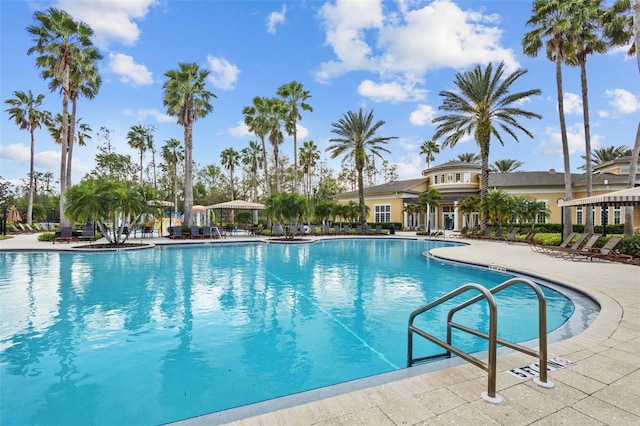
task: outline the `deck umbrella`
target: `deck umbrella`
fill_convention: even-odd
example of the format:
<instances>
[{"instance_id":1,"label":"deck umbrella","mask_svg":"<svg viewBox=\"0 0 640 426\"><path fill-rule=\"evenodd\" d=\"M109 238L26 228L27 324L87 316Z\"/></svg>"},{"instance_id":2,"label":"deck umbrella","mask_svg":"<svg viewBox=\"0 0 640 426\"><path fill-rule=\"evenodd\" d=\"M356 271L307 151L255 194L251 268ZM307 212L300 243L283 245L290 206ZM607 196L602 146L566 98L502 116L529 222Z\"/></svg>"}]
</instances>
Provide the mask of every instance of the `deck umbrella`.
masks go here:
<instances>
[{"instance_id":1,"label":"deck umbrella","mask_svg":"<svg viewBox=\"0 0 640 426\"><path fill-rule=\"evenodd\" d=\"M8 221L15 222L20 222L22 219L20 214L18 210L15 205L12 205L8 211L6 220Z\"/></svg>"}]
</instances>

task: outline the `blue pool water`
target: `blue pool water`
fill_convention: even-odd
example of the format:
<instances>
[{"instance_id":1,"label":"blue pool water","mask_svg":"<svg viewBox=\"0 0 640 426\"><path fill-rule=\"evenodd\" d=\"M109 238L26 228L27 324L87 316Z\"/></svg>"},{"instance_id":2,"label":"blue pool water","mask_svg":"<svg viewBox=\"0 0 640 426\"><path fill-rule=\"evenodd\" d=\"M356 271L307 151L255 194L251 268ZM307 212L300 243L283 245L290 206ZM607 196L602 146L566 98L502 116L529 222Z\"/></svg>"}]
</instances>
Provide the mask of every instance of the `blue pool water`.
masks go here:
<instances>
[{"instance_id":1,"label":"blue pool water","mask_svg":"<svg viewBox=\"0 0 640 426\"><path fill-rule=\"evenodd\" d=\"M448 264L424 257L422 253L445 242L379 239L338 239L311 244L212 244L186 248L171 247L125 252L95 253L0 253L0 364L1 420L3 425L44 424L159 424L404 368L406 361L407 323L410 312L468 281L491 287L511 277L500 272ZM520 342L537 336L537 302L527 288L514 287L499 296L499 336ZM546 289L549 331L561 326L573 311L573 304L562 294ZM456 319L481 329L486 319L486 306L478 305ZM454 343L470 351L486 349L485 341L457 335ZM423 320L431 332L438 329L446 315L444 311ZM420 342L416 353L439 352L437 348Z\"/></svg>"}]
</instances>

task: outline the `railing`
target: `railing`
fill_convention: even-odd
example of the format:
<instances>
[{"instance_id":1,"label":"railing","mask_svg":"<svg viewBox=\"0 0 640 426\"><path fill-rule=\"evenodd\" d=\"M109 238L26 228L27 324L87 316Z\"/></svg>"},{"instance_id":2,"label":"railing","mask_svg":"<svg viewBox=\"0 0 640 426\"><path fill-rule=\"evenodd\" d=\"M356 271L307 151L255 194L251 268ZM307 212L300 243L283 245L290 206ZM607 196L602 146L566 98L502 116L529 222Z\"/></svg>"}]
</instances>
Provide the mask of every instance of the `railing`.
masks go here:
<instances>
[{"instance_id":1,"label":"railing","mask_svg":"<svg viewBox=\"0 0 640 426\"><path fill-rule=\"evenodd\" d=\"M555 387L547 378L547 342L546 319L546 300L538 285L527 279L513 278L489 290L477 283L468 283L448 293L434 301L412 312L409 318L408 337L408 357L407 366L410 367L417 363L444 357L450 358L452 353L480 368L488 373L487 392L482 392L482 397L490 403L502 403L502 398L496 394L496 370L497 344L513 349L538 358L540 367L540 377L533 380L540 386L547 388ZM539 316L538 325L539 352L523 346L497 337L497 305L493 295L515 284L524 284L528 286L535 292L538 299L538 312ZM437 306L462 294L474 290L481 293L450 309L447 318L447 342L442 340L413 325L415 318ZM489 332L485 333L454 322L452 317L459 311L484 299L487 301L489 309ZM485 362L459 349L452 345L452 328L457 329L488 340L488 360ZM413 358L413 337L414 333L446 349L445 353L417 358Z\"/></svg>"}]
</instances>

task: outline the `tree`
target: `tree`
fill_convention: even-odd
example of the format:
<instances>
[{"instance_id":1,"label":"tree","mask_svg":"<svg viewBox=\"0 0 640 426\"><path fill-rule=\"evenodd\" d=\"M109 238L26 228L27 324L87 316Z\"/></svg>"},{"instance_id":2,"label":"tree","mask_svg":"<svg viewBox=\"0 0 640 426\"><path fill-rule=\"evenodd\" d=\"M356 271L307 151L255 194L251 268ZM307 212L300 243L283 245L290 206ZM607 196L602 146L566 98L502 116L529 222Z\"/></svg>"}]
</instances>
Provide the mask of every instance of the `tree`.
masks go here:
<instances>
[{"instance_id":1,"label":"tree","mask_svg":"<svg viewBox=\"0 0 640 426\"><path fill-rule=\"evenodd\" d=\"M282 224L289 223L293 232L288 233L288 237L293 239L301 223L312 213L310 200L307 197L296 194L274 193L265 201L265 213L270 217L276 219L276 222Z\"/></svg>"},{"instance_id":2,"label":"tree","mask_svg":"<svg viewBox=\"0 0 640 426\"><path fill-rule=\"evenodd\" d=\"M143 159L145 151L152 148L151 137L148 131L144 126L140 125L133 125L127 135L128 144L134 149L139 150L140 154L140 185L143 185Z\"/></svg>"},{"instance_id":3,"label":"tree","mask_svg":"<svg viewBox=\"0 0 640 426\"><path fill-rule=\"evenodd\" d=\"M282 99L276 98L267 98L263 106L268 130L268 139L273 148L274 165L276 185L276 192L281 192L281 173L279 161L280 160L279 151L279 147L284 141L284 137L281 129L287 117L287 107Z\"/></svg>"},{"instance_id":4,"label":"tree","mask_svg":"<svg viewBox=\"0 0 640 426\"><path fill-rule=\"evenodd\" d=\"M457 73L454 83L461 93L442 91L438 94L445 99L439 109L448 113L432 119L437 125L434 140L446 135L442 147L454 147L464 136L473 134L480 149L481 165L481 200L485 199L488 193L489 163L490 140L492 135L504 146L504 142L500 130L506 133L518 143L518 137L515 131L519 130L533 139L532 134L517 121L519 117L541 119L540 115L518 107L519 102L534 95L538 95L542 92L538 89L511 93L511 86L522 76L528 72L522 68L504 77L504 61L494 71L493 64L488 64L484 70L479 64L471 72ZM486 229L487 218L485 214L481 220L481 229Z\"/></svg>"},{"instance_id":5,"label":"tree","mask_svg":"<svg viewBox=\"0 0 640 426\"><path fill-rule=\"evenodd\" d=\"M228 148L223 150L221 154L221 162L222 166L228 170L230 174L230 181L231 199L234 200L235 199L234 184L234 175L235 167L240 164L240 154L232 148Z\"/></svg>"},{"instance_id":6,"label":"tree","mask_svg":"<svg viewBox=\"0 0 640 426\"><path fill-rule=\"evenodd\" d=\"M242 149L241 152L241 158L242 164L248 167L251 173L252 193L252 201L257 203L258 197L257 184L258 170L262 164L263 159L262 154L263 154L261 146L255 141L249 141L249 146Z\"/></svg>"},{"instance_id":7,"label":"tree","mask_svg":"<svg viewBox=\"0 0 640 426\"><path fill-rule=\"evenodd\" d=\"M310 92L303 89L303 84L296 81L292 81L279 87L276 93L283 99L288 112L285 127L288 134L293 136L294 166L294 193L298 193L298 174L297 167L298 163L297 154L297 121L302 119L300 109L307 111L312 112L313 108L304 102L311 97Z\"/></svg>"},{"instance_id":8,"label":"tree","mask_svg":"<svg viewBox=\"0 0 640 426\"><path fill-rule=\"evenodd\" d=\"M163 159L169 166L172 174L174 207L174 211L177 211L178 204L177 203L177 185L178 181L177 176L177 168L179 163L184 160L184 151L179 140L172 138L164 142L166 143L162 148L161 155Z\"/></svg>"},{"instance_id":9,"label":"tree","mask_svg":"<svg viewBox=\"0 0 640 426\"><path fill-rule=\"evenodd\" d=\"M419 204L422 209L426 211L427 223L427 229L430 233L431 226L430 219L430 207L438 207L439 203L443 200L442 194L436 188L432 188L427 191L419 195Z\"/></svg>"},{"instance_id":10,"label":"tree","mask_svg":"<svg viewBox=\"0 0 640 426\"><path fill-rule=\"evenodd\" d=\"M509 208L510 206L510 200L511 196L502 190L492 190L488 192L487 196L480 204L480 209L483 213L491 222L496 223L500 226L508 219L510 212Z\"/></svg>"},{"instance_id":11,"label":"tree","mask_svg":"<svg viewBox=\"0 0 640 426\"><path fill-rule=\"evenodd\" d=\"M30 158L29 189L27 215L27 224L31 225L33 216L34 190L34 175L35 141L35 130L51 122L51 114L47 111L39 109L44 99L44 95L40 94L35 97L30 90L26 93L21 91L14 91L14 98L4 100L9 107L6 111L9 115L9 119L14 121L20 129L29 131L30 137Z\"/></svg>"},{"instance_id":12,"label":"tree","mask_svg":"<svg viewBox=\"0 0 640 426\"><path fill-rule=\"evenodd\" d=\"M501 159L495 161L490 167L490 172L503 173L510 173L521 167L524 163L520 161L513 159Z\"/></svg>"},{"instance_id":13,"label":"tree","mask_svg":"<svg viewBox=\"0 0 640 426\"><path fill-rule=\"evenodd\" d=\"M266 148L265 138L269 132L269 124L267 120L267 98L261 97L254 97L252 106L247 106L243 108L244 121L250 131L256 135L260 139L262 147L262 156L263 154L262 164L264 168L265 193L268 198L271 194L270 183L268 171L267 149Z\"/></svg>"},{"instance_id":14,"label":"tree","mask_svg":"<svg viewBox=\"0 0 640 426\"><path fill-rule=\"evenodd\" d=\"M478 163L482 160L481 159L480 155L475 153L470 152L468 153L459 154L458 156L458 160L462 162L474 163Z\"/></svg>"},{"instance_id":15,"label":"tree","mask_svg":"<svg viewBox=\"0 0 640 426\"><path fill-rule=\"evenodd\" d=\"M467 218L465 225L471 227L475 225L471 222L470 217L473 213L478 212L480 208L480 198L473 196L468 196L463 200L459 203L458 208Z\"/></svg>"},{"instance_id":16,"label":"tree","mask_svg":"<svg viewBox=\"0 0 640 426\"><path fill-rule=\"evenodd\" d=\"M364 115L361 108L358 113L349 110L338 122L333 123L331 132L339 136L328 140L333 144L326 148L333 159L344 154L344 159L353 159L357 175L360 210L360 222L366 225L366 215L364 195L363 170L369 154L383 159L381 152L391 152L383 146L388 144L390 140L397 139L397 137L376 137L375 133L386 123L382 120L373 123L373 110Z\"/></svg>"},{"instance_id":17,"label":"tree","mask_svg":"<svg viewBox=\"0 0 640 426\"><path fill-rule=\"evenodd\" d=\"M596 165L598 165L624 157L632 155L632 149L625 145L617 146L611 146L598 149L592 151L591 156L591 162ZM586 160L586 155L582 155L581 157ZM579 168L584 169L587 167L584 165Z\"/></svg>"},{"instance_id":18,"label":"tree","mask_svg":"<svg viewBox=\"0 0 640 426\"><path fill-rule=\"evenodd\" d=\"M572 50L568 43L567 36L571 26L568 18L567 9L571 3L561 0L535 0L533 4L533 16L527 21L527 25L535 27L532 31L525 34L523 41L523 51L526 55L536 57L544 44L547 58L555 63L555 69L558 111L560 123L564 168L565 197L567 201L572 199L571 175L569 151L564 108L562 72L562 63L567 59L567 51ZM563 238L567 237L572 231L572 217L570 208L564 208L563 229Z\"/></svg>"},{"instance_id":19,"label":"tree","mask_svg":"<svg viewBox=\"0 0 640 426\"><path fill-rule=\"evenodd\" d=\"M303 147L300 148L300 162L306 176L306 186L307 197L310 197L311 193L312 179L313 169L320 158L320 152L318 148L312 140L303 142Z\"/></svg>"},{"instance_id":20,"label":"tree","mask_svg":"<svg viewBox=\"0 0 640 426\"><path fill-rule=\"evenodd\" d=\"M184 146L185 160L184 173L185 177L184 188L184 209L185 225L191 226L193 219L192 215L193 203L193 126L196 120L209 114L214 109L210 103L211 98L217 98L214 93L206 90L206 79L209 74L209 70L201 70L196 63L180 63L178 69L170 70L164 74L167 79L163 85L164 94L163 103L169 115L177 117L177 124L183 126L184 132Z\"/></svg>"},{"instance_id":21,"label":"tree","mask_svg":"<svg viewBox=\"0 0 640 426\"><path fill-rule=\"evenodd\" d=\"M433 140L425 141L422 143L421 148L420 154L426 156L427 168L428 170L430 167L430 162L435 160L434 154L440 153L440 147L437 142Z\"/></svg>"},{"instance_id":22,"label":"tree","mask_svg":"<svg viewBox=\"0 0 640 426\"><path fill-rule=\"evenodd\" d=\"M60 85L62 96L61 162L60 185L60 219L61 225L65 226L70 224L69 220L65 218L64 213L65 198L67 186L67 174L69 141L69 113L68 108L71 92L71 75L75 58L79 56L83 50L89 49L93 52L92 56L97 59L99 55L93 48L92 42L93 30L83 23L75 22L67 12L54 8L50 8L45 12L37 12L33 15L39 24L27 27L27 31L32 35L35 45L28 49L27 54L37 53L36 65L43 70L41 74L44 79L52 79L56 82L52 89Z\"/></svg>"}]
</instances>

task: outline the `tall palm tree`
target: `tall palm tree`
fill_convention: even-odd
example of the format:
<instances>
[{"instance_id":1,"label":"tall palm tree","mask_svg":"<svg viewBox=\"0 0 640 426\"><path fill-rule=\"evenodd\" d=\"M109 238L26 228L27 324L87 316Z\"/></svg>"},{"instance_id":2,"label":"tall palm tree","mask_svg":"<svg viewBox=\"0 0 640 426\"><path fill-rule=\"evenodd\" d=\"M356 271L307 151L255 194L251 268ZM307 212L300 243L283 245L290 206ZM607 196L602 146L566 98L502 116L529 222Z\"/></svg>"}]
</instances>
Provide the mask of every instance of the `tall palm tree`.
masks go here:
<instances>
[{"instance_id":1,"label":"tall palm tree","mask_svg":"<svg viewBox=\"0 0 640 426\"><path fill-rule=\"evenodd\" d=\"M532 134L517 121L519 117L541 119L540 115L518 107L518 103L522 100L541 93L540 89L533 89L520 92L511 93L511 86L528 71L520 69L504 77L504 61L494 71L493 64L488 64L484 70L479 64L471 71L457 74L454 83L461 92L442 91L438 94L445 99L439 109L448 113L434 118L433 122L437 124L434 140L446 135L442 147L454 147L460 139L473 133L480 150L481 162L481 201L486 198L488 191L490 141L493 134L502 145L504 145L500 129L517 141L519 140L515 131L519 130L532 138ZM486 229L487 217L483 215L481 223L482 230Z\"/></svg>"},{"instance_id":2,"label":"tall palm tree","mask_svg":"<svg viewBox=\"0 0 640 426\"><path fill-rule=\"evenodd\" d=\"M383 146L388 144L390 140L397 139L397 137L376 137L375 133L386 123L382 120L373 123L373 110L364 115L361 108L358 113L349 110L338 122L332 123L332 133L339 136L328 140L333 144L326 148L332 159L344 154L344 160L349 159L353 160L357 174L357 178L360 208L360 219L361 224L366 224L366 214L364 194L363 170L367 162L369 155L376 156L383 159L381 152L390 153L388 149Z\"/></svg>"},{"instance_id":3,"label":"tall palm tree","mask_svg":"<svg viewBox=\"0 0 640 426\"><path fill-rule=\"evenodd\" d=\"M300 163L304 170L307 179L306 184L307 182L306 188L307 196L310 197L311 191L313 169L317 163L320 158L320 152L318 148L315 144L313 140L303 142L303 147L300 148Z\"/></svg>"},{"instance_id":4,"label":"tall palm tree","mask_svg":"<svg viewBox=\"0 0 640 426\"><path fill-rule=\"evenodd\" d=\"M297 167L298 163L297 154L297 121L303 119L300 113L300 109L311 112L313 112L313 108L305 102L311 97L310 92L303 89L302 83L296 81L292 81L283 85L278 88L277 93L284 101L288 111L286 123L285 127L288 134L293 136L294 166L294 193L298 193L298 176Z\"/></svg>"},{"instance_id":5,"label":"tall palm tree","mask_svg":"<svg viewBox=\"0 0 640 426\"><path fill-rule=\"evenodd\" d=\"M465 225L471 227L475 225L471 223L470 217L473 213L478 212L480 208L480 199L474 196L468 196L458 204L458 209L462 212L464 217L466 214L467 220Z\"/></svg>"},{"instance_id":6,"label":"tall palm tree","mask_svg":"<svg viewBox=\"0 0 640 426\"><path fill-rule=\"evenodd\" d=\"M577 65L580 69L581 90L583 113L583 121L585 140L586 166L586 197L592 196L592 185L593 180L592 173L590 127L587 74L586 67L588 55L595 53L605 53L607 49L607 44L601 36L603 25L604 11L601 7L602 0L576 0L569 3L568 13L572 28L569 33L572 43L573 50L567 58L568 65ZM587 206L586 211L585 232L592 233L594 228L592 210L591 206Z\"/></svg>"},{"instance_id":7,"label":"tall palm tree","mask_svg":"<svg viewBox=\"0 0 640 426\"><path fill-rule=\"evenodd\" d=\"M169 70L164 74L167 80L163 85L164 92L163 103L169 115L177 117L177 123L184 127L184 143L185 161L184 172L185 176L184 189L184 209L185 225L191 226L193 219L192 211L193 205L193 160L192 156L193 148L193 126L195 121L208 115L213 109L210 103L211 98L217 98L214 93L206 90L206 79L210 72L201 68L195 63L180 63L178 69Z\"/></svg>"},{"instance_id":8,"label":"tall palm tree","mask_svg":"<svg viewBox=\"0 0 640 426\"><path fill-rule=\"evenodd\" d=\"M490 167L490 171L498 173L510 173L521 167L524 163L520 161L513 159L499 159L494 162Z\"/></svg>"},{"instance_id":9,"label":"tall palm tree","mask_svg":"<svg viewBox=\"0 0 640 426\"><path fill-rule=\"evenodd\" d=\"M434 154L440 153L440 147L437 142L433 140L425 141L422 143L421 148L420 154L426 156L427 168L428 170L430 167L430 162L435 160Z\"/></svg>"},{"instance_id":10,"label":"tall palm tree","mask_svg":"<svg viewBox=\"0 0 640 426\"><path fill-rule=\"evenodd\" d=\"M458 156L458 160L462 162L474 163L478 163L482 160L481 159L480 155L472 152L468 152L468 153L459 154Z\"/></svg>"},{"instance_id":11,"label":"tall palm tree","mask_svg":"<svg viewBox=\"0 0 640 426\"><path fill-rule=\"evenodd\" d=\"M262 97L254 97L251 106L245 106L242 112L244 116L244 122L250 131L256 135L261 140L263 158L262 163L264 170L265 193L268 198L271 194L270 181L268 171L267 151L265 139L269 132L269 124L267 120L267 102L268 98Z\"/></svg>"},{"instance_id":12,"label":"tall palm tree","mask_svg":"<svg viewBox=\"0 0 640 426\"><path fill-rule=\"evenodd\" d=\"M35 53L39 55L36 59L36 65L43 69L42 74L43 79L54 79L61 83L62 105L61 152L60 177L60 219L61 225L69 225L70 221L65 217L64 210L67 185L67 175L69 128L69 114L68 107L71 91L71 76L74 60L83 49L93 49L92 41L93 31L90 27L80 22L75 22L67 12L54 8L50 8L45 12L37 12L33 15L38 24L27 27L27 31L32 35L35 45L28 49L27 54L30 55Z\"/></svg>"},{"instance_id":13,"label":"tall palm tree","mask_svg":"<svg viewBox=\"0 0 640 426\"><path fill-rule=\"evenodd\" d=\"M427 229L430 233L431 226L430 215L430 209L438 207L440 202L443 198L439 190L435 188L432 188L427 191L419 195L419 204L426 212L426 217Z\"/></svg>"},{"instance_id":14,"label":"tall palm tree","mask_svg":"<svg viewBox=\"0 0 640 426\"><path fill-rule=\"evenodd\" d=\"M564 166L565 200L572 200L571 173L569 151L564 106L562 72L562 63L567 59L567 52L571 51L568 35L571 29L571 25L568 16L567 10L571 2L560 0L535 0L533 4L533 14L527 22L528 26L535 27L532 31L526 33L522 42L523 46L523 52L527 55L535 57L544 45L547 58L555 63L555 69L558 111L560 124ZM572 217L570 208L564 208L563 229L563 238L569 235L572 231Z\"/></svg>"},{"instance_id":15,"label":"tall palm tree","mask_svg":"<svg viewBox=\"0 0 640 426\"><path fill-rule=\"evenodd\" d=\"M144 154L146 150L150 149L150 136L145 127L141 125L133 125L130 129L127 135L128 144L134 149L139 150L140 154L140 185L143 185L143 160Z\"/></svg>"},{"instance_id":16,"label":"tall palm tree","mask_svg":"<svg viewBox=\"0 0 640 426\"><path fill-rule=\"evenodd\" d=\"M252 193L252 201L257 202L258 197L257 184L258 170L261 165L263 160L262 155L262 147L255 141L249 141L249 146L242 149L240 153L242 164L248 167L251 173Z\"/></svg>"},{"instance_id":17,"label":"tall palm tree","mask_svg":"<svg viewBox=\"0 0 640 426\"><path fill-rule=\"evenodd\" d=\"M177 181L178 183L177 174L177 169L178 165L184 158L184 151L179 140L172 138L164 142L166 143L162 148L161 155L166 163L168 164L172 173L174 206L174 211L177 211Z\"/></svg>"},{"instance_id":18,"label":"tall palm tree","mask_svg":"<svg viewBox=\"0 0 640 426\"><path fill-rule=\"evenodd\" d=\"M9 119L14 121L20 129L29 131L30 135L30 158L29 189L27 215L27 224L31 225L33 216L34 188L34 165L35 143L35 130L51 122L51 115L49 111L39 109L44 99L44 95L39 94L35 97L30 90L26 93L21 91L14 91L14 98L4 100L9 107L6 111L9 115Z\"/></svg>"},{"instance_id":19,"label":"tall palm tree","mask_svg":"<svg viewBox=\"0 0 640 426\"><path fill-rule=\"evenodd\" d=\"M235 201L234 180L234 175L235 167L240 164L240 154L232 148L227 148L221 152L221 162L222 166L228 170L230 174L230 181L231 199Z\"/></svg>"}]
</instances>

